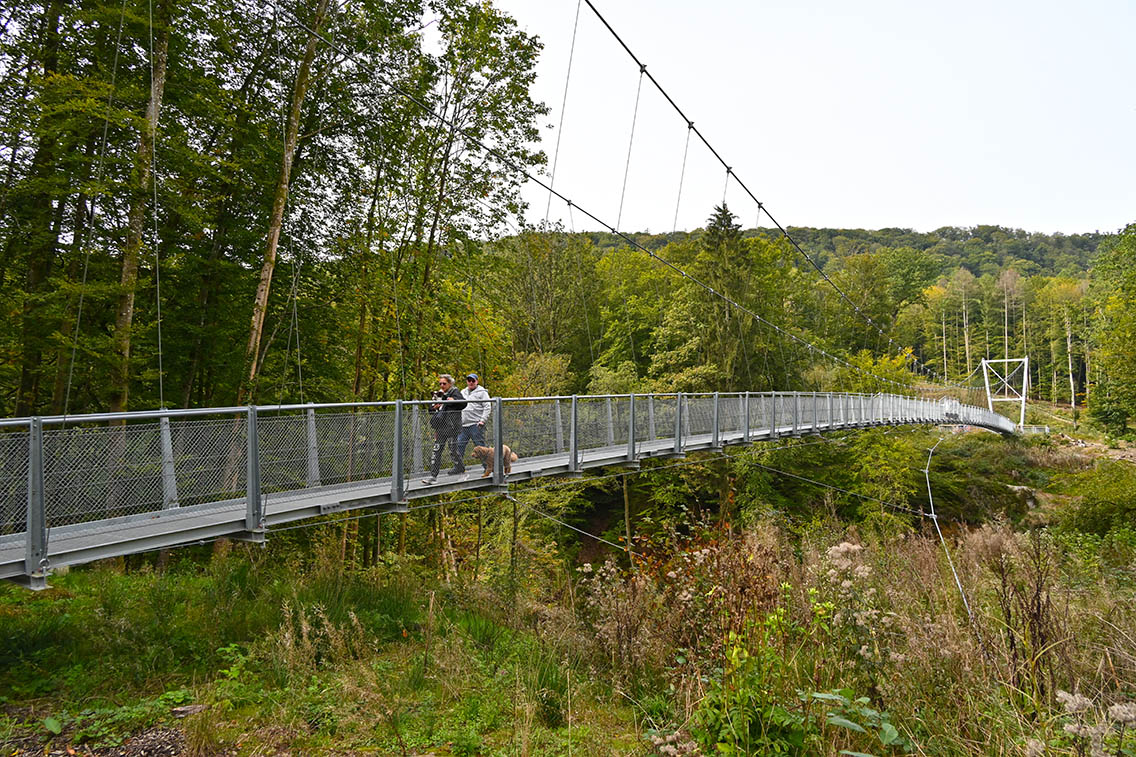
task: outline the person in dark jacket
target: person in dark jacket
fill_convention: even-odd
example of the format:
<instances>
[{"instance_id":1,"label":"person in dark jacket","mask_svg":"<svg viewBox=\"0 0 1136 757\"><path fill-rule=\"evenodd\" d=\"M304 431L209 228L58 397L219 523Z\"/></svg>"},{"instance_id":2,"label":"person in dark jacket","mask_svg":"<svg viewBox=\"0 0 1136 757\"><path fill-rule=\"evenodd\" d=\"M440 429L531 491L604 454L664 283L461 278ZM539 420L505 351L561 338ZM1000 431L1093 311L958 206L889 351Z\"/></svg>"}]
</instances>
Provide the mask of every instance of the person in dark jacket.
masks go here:
<instances>
[{"instance_id":1,"label":"person in dark jacket","mask_svg":"<svg viewBox=\"0 0 1136 757\"><path fill-rule=\"evenodd\" d=\"M439 390L434 392L432 396L434 402L429 407L431 425L435 433L435 442L432 449L431 466L429 476L423 479L423 484L432 484L436 482L440 469L443 452L448 444L454 467L447 472L452 475L464 473L465 469L457 448L456 441L461 429L462 411L466 405L461 393L454 385L453 377L449 374L442 374L438 376Z\"/></svg>"}]
</instances>

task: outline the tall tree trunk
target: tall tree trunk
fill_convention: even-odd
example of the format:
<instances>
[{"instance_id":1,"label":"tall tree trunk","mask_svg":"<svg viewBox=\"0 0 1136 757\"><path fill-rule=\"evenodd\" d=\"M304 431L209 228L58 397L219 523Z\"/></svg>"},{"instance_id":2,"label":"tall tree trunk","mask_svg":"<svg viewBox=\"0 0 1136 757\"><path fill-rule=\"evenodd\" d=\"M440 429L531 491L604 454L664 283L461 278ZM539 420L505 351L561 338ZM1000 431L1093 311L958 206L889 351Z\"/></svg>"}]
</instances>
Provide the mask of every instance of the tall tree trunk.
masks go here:
<instances>
[{"instance_id":1,"label":"tall tree trunk","mask_svg":"<svg viewBox=\"0 0 1136 757\"><path fill-rule=\"evenodd\" d=\"M324 22L330 0L318 0L311 27L315 33L309 33L302 59L296 75L287 124L280 172L275 192L262 268L255 297L245 358L247 375L238 392L237 404L242 404L251 392L259 370L259 351L269 293L277 255L277 250L290 183L292 167L298 141L301 112L310 82L311 69L319 40L317 36Z\"/></svg>"},{"instance_id":2,"label":"tall tree trunk","mask_svg":"<svg viewBox=\"0 0 1136 757\"><path fill-rule=\"evenodd\" d=\"M1008 288L1004 291L1004 332L1003 336L1004 348L1004 359L1008 360L1009 326L1009 291Z\"/></svg>"},{"instance_id":3,"label":"tall tree trunk","mask_svg":"<svg viewBox=\"0 0 1136 757\"><path fill-rule=\"evenodd\" d=\"M120 287L113 338L109 411L120 412L127 409L129 392L131 341L135 294L146 207L149 205L151 180L157 181L152 172L157 124L159 120L165 85L171 22L170 0L158 4L158 21L162 31L153 50L150 98L139 139L132 179L133 189L128 216L128 230L121 261Z\"/></svg>"},{"instance_id":4,"label":"tall tree trunk","mask_svg":"<svg viewBox=\"0 0 1136 757\"><path fill-rule=\"evenodd\" d=\"M972 363L969 323L968 300L964 289L963 296L963 334L967 374L969 375L973 370Z\"/></svg>"},{"instance_id":5,"label":"tall tree trunk","mask_svg":"<svg viewBox=\"0 0 1136 757\"><path fill-rule=\"evenodd\" d=\"M945 378L948 374L947 345L945 315L945 306L941 313L942 317L942 346L943 374Z\"/></svg>"},{"instance_id":6,"label":"tall tree trunk","mask_svg":"<svg viewBox=\"0 0 1136 757\"><path fill-rule=\"evenodd\" d=\"M366 339L368 306L370 292L369 271L369 262L372 252L377 208L382 176L382 164L381 159L376 170L366 224L365 235L365 248L362 252L361 267L358 285L359 291L359 314L358 331L356 340L354 374L352 388L352 397L357 400L362 387L364 355L364 344Z\"/></svg>"},{"instance_id":7,"label":"tall tree trunk","mask_svg":"<svg viewBox=\"0 0 1136 757\"><path fill-rule=\"evenodd\" d=\"M70 297L59 328L61 337L56 357L56 372L51 401L51 413L56 414L66 413L68 409L64 406L67 393L67 383L72 369L70 358L72 350L71 345L79 337L75 332L74 314L77 304L76 297ZM68 278L69 282L75 282L79 274L80 262L83 256L82 244L88 219L88 196L80 191L76 197L72 226L72 237ZM95 136L93 132L88 141L86 152L87 158L80 180L80 186L86 183L89 176L90 159L93 155L95 144Z\"/></svg>"},{"instance_id":8,"label":"tall tree trunk","mask_svg":"<svg viewBox=\"0 0 1136 757\"><path fill-rule=\"evenodd\" d=\"M1073 349L1071 319L1067 305L1064 309L1064 320L1066 340L1067 361L1070 395L1070 402L1075 421L1077 408L1076 401L1075 384L1073 366Z\"/></svg>"},{"instance_id":9,"label":"tall tree trunk","mask_svg":"<svg viewBox=\"0 0 1136 757\"><path fill-rule=\"evenodd\" d=\"M45 288L56 251L58 228L53 222L54 207L49 189L39 189L26 199L26 206L12 212L22 227L28 250L28 260L24 291L25 297L21 315L21 342L20 379L14 414L20 416L33 414L37 401L45 330L39 294ZM64 4L56 0L47 5L44 14L44 38L42 65L44 79L49 80L58 70L60 38L59 23ZM46 186L55 172L58 142L55 128L42 128L28 176Z\"/></svg>"}]
</instances>

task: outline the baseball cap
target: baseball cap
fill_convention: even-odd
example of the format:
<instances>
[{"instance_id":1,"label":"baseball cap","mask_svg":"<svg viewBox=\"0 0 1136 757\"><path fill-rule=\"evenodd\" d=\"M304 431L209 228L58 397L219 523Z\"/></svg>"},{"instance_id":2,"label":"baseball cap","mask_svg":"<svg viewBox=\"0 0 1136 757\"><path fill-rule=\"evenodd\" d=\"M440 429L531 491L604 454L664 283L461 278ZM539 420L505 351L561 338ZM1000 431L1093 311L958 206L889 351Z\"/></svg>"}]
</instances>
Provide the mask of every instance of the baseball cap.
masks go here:
<instances>
[{"instance_id":1,"label":"baseball cap","mask_svg":"<svg viewBox=\"0 0 1136 757\"><path fill-rule=\"evenodd\" d=\"M480 380L477 374L475 373L469 373L471 374L467 374L466 379Z\"/></svg>"}]
</instances>

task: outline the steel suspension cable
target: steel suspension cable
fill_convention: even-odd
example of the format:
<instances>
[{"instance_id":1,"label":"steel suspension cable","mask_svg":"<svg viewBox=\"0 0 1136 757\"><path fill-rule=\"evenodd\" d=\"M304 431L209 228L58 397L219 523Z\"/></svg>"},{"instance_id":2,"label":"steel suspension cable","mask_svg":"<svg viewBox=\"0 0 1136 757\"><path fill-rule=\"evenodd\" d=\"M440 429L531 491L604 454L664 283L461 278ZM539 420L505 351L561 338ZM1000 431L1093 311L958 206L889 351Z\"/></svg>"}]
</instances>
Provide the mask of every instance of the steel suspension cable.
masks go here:
<instances>
[{"instance_id":1,"label":"steel suspension cable","mask_svg":"<svg viewBox=\"0 0 1136 757\"><path fill-rule=\"evenodd\" d=\"M690 135L693 128L693 122L688 122L681 169L680 174L674 219L672 230L673 235L677 230L677 222L681 203L681 199L690 140Z\"/></svg>"},{"instance_id":2,"label":"steel suspension cable","mask_svg":"<svg viewBox=\"0 0 1136 757\"><path fill-rule=\"evenodd\" d=\"M558 162L558 158L566 110L566 105L572 68L580 11L582 0L577 0L577 4L570 47L569 57L562 100L562 104L553 159L550 181L550 186L554 186ZM548 195L546 204L545 223L547 224L549 216L552 197L551 191Z\"/></svg>"},{"instance_id":3,"label":"steel suspension cable","mask_svg":"<svg viewBox=\"0 0 1136 757\"><path fill-rule=\"evenodd\" d=\"M517 173L577 209L586 216L632 247L661 262L685 278L792 340L823 354L853 370L887 384L902 388L909 389L908 385L879 375L855 365L820 348L767 320L687 273L679 267L663 258L581 206L572 202L569 198L495 148L475 136L468 134L466 129L460 128L447 117L437 112L415 95L407 91L380 73L375 72L374 77L386 84L390 89L421 109L424 113L443 124L451 127L468 143L483 150ZM358 56L333 42L324 35L312 29L291 10L285 9L293 18L297 25L347 58L355 60Z\"/></svg>"},{"instance_id":4,"label":"steel suspension cable","mask_svg":"<svg viewBox=\"0 0 1136 757\"><path fill-rule=\"evenodd\" d=\"M157 327L158 372L160 407L165 409L164 392L164 379L162 329L160 258L158 224L158 200L156 159L157 145L156 135L160 109L155 108L150 124L151 136L151 164L153 235L155 288ZM151 100L153 100L155 83L152 0L148 0L148 7L150 60Z\"/></svg>"},{"instance_id":5,"label":"steel suspension cable","mask_svg":"<svg viewBox=\"0 0 1136 757\"><path fill-rule=\"evenodd\" d=\"M818 272L825 281L871 326L888 340L889 345L899 345L881 329L828 275L813 257L809 255L789 233L786 228L771 215L766 207L737 175L733 175L739 186L758 206L759 214L763 209L771 222L797 252L801 254ZM660 93L685 122L690 123L690 129L695 133L710 152L728 172L733 173L730 167L701 131L695 127L691 121L670 95L647 69L645 65L620 36L590 0L584 0L597 18L608 30ZM911 358L918 363L922 362L913 353ZM940 375L928 366L928 370L935 376ZM945 376L942 383L948 384Z\"/></svg>"},{"instance_id":6,"label":"steel suspension cable","mask_svg":"<svg viewBox=\"0 0 1136 757\"><path fill-rule=\"evenodd\" d=\"M96 225L97 211L96 194L91 194L88 221L82 276L66 385L63 413L65 419L69 411L69 404L78 342L87 284L91 249L90 241ZM120 12L119 26L117 31L110 86L107 97L107 102L95 181L94 192L99 191L104 175L106 148L107 150L110 110L113 103L125 16L126 0L123 0Z\"/></svg>"},{"instance_id":7,"label":"steel suspension cable","mask_svg":"<svg viewBox=\"0 0 1136 757\"><path fill-rule=\"evenodd\" d=\"M619 205L619 209L617 215L616 228L621 227L621 220L629 173L629 169L635 134L635 130L642 86L643 77L646 72L646 67L641 65L638 81L632 120L628 147Z\"/></svg>"},{"instance_id":8,"label":"steel suspension cable","mask_svg":"<svg viewBox=\"0 0 1136 757\"><path fill-rule=\"evenodd\" d=\"M925 476L930 512L927 516L933 523L960 595L971 625L978 639L985 656L990 656L970 605L939 524L939 520L935 510L929 474L932 455L944 439L940 437L933 447L928 450L927 464L923 470Z\"/></svg>"}]
</instances>

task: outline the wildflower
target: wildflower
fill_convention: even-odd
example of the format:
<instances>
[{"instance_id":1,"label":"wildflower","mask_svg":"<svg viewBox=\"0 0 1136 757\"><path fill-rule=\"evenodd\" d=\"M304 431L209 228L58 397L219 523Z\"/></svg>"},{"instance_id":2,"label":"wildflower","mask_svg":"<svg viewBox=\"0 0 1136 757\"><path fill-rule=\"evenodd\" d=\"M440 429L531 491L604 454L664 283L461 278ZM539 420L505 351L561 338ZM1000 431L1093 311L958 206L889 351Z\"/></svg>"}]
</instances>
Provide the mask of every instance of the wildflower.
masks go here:
<instances>
[{"instance_id":1,"label":"wildflower","mask_svg":"<svg viewBox=\"0 0 1136 757\"><path fill-rule=\"evenodd\" d=\"M677 578L677 574L674 570L667 572L666 577L670 579L674 579Z\"/></svg>"},{"instance_id":2,"label":"wildflower","mask_svg":"<svg viewBox=\"0 0 1136 757\"><path fill-rule=\"evenodd\" d=\"M1056 696L1058 700L1062 703L1067 713L1071 714L1075 714L1083 712L1089 709L1092 705L1091 700L1077 693L1071 694L1062 690L1058 690Z\"/></svg>"},{"instance_id":3,"label":"wildflower","mask_svg":"<svg viewBox=\"0 0 1136 757\"><path fill-rule=\"evenodd\" d=\"M1127 725L1136 725L1136 702L1128 702L1126 703L1120 703L1112 705L1108 710L1109 717L1118 722Z\"/></svg>"},{"instance_id":4,"label":"wildflower","mask_svg":"<svg viewBox=\"0 0 1136 757\"><path fill-rule=\"evenodd\" d=\"M842 589L847 590L851 588L853 584L850 580L845 580L841 582L840 587Z\"/></svg>"},{"instance_id":5,"label":"wildflower","mask_svg":"<svg viewBox=\"0 0 1136 757\"><path fill-rule=\"evenodd\" d=\"M861 565L854 568L853 574L856 578L860 579L864 579L868 577L871 572L871 568L865 565Z\"/></svg>"},{"instance_id":6,"label":"wildflower","mask_svg":"<svg viewBox=\"0 0 1136 757\"><path fill-rule=\"evenodd\" d=\"M587 574L592 572L593 570L591 563L585 563L577 569L579 572Z\"/></svg>"},{"instance_id":7,"label":"wildflower","mask_svg":"<svg viewBox=\"0 0 1136 757\"><path fill-rule=\"evenodd\" d=\"M1024 747L1026 747L1025 751L1026 757L1042 757L1045 753L1045 746L1044 742L1034 739L1029 739Z\"/></svg>"}]
</instances>

